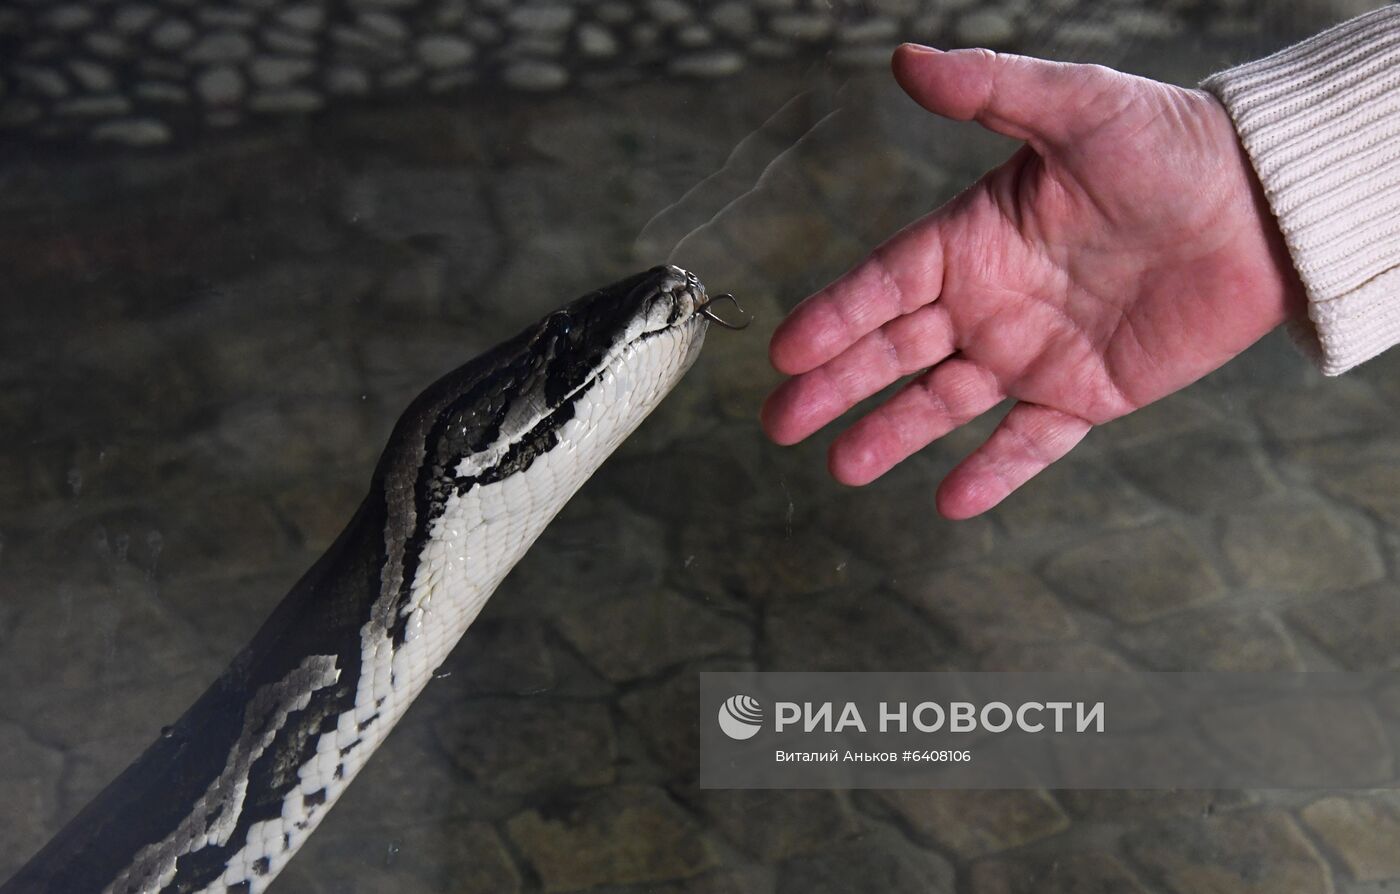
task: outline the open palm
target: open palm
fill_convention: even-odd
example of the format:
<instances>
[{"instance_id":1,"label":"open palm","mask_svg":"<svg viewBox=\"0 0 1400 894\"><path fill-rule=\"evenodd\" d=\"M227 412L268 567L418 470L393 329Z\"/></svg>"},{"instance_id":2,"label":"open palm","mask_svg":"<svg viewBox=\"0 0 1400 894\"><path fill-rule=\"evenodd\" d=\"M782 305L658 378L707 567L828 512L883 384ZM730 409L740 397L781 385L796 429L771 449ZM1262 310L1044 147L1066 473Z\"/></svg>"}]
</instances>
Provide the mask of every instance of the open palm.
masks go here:
<instances>
[{"instance_id":1,"label":"open palm","mask_svg":"<svg viewBox=\"0 0 1400 894\"><path fill-rule=\"evenodd\" d=\"M982 513L1076 445L1090 429L1165 396L1219 367L1303 307L1302 291L1260 188L1223 108L1211 96L1093 66L1061 64L976 50L946 53L906 45L894 55L895 75L908 94L932 112L981 125L1027 142L1013 157L942 208L902 230L851 271L798 306L773 336L770 356L779 371L794 376L774 391L763 409L764 428L779 443L798 442L891 383L909 374L921 374L839 436L831 447L830 470L843 483L865 484L924 446L1010 397L1018 401L987 441L950 474L938 491L939 511L955 519Z\"/></svg>"}]
</instances>

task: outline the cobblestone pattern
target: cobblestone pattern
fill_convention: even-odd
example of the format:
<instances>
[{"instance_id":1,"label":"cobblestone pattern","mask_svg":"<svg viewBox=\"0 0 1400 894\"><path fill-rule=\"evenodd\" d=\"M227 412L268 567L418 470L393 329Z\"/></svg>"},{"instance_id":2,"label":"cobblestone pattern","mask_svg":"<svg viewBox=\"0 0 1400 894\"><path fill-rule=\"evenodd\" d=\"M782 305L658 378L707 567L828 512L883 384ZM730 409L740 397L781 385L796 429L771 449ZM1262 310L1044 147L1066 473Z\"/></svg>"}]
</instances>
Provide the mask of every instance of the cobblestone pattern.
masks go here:
<instances>
[{"instance_id":1,"label":"cobblestone pattern","mask_svg":"<svg viewBox=\"0 0 1400 894\"><path fill-rule=\"evenodd\" d=\"M476 84L522 91L555 91L576 83L604 87L662 72L678 78L728 78L755 63L804 55L850 69L885 66L897 40L1048 49L1061 57L1176 35L1197 25L1216 37L1254 32L1257 18L1277 6L1267 0L1170 0L1149 4L1128 0L1065 0L1044 4L1021 0L765 0L753 3L729 0L248 0L15 0L0 7L0 132L60 141L154 147L207 127L228 127L252 118L297 118L335 104L418 95L461 93Z\"/></svg>"},{"instance_id":2,"label":"cobblestone pattern","mask_svg":"<svg viewBox=\"0 0 1400 894\"><path fill-rule=\"evenodd\" d=\"M734 290L760 318L749 333L715 332L694 373L567 508L499 592L426 693L274 891L517 891L706 894L916 890L990 894L1382 891L1399 880L1400 801L1390 792L700 792L696 787L696 672L707 669L1318 669L1399 665L1400 351L1325 383L1278 337L1185 392L1095 432L1072 455L983 519L950 525L933 513L934 483L991 423L954 434L864 490L840 489L824 475L825 436L791 450L767 444L753 418L772 383L763 344L784 309L1009 152L1008 142L922 115L881 76L836 79L778 66L748 75L740 96L655 80L603 92L340 112L298 133L243 134L188 154L60 163L22 154L0 170L0 273L10 297L0 343L0 765L0 877L14 869L196 697L351 514L394 417L421 385L578 292L676 253L715 290ZM1235 52L1180 45L1134 55L1139 71L1188 84Z\"/></svg>"}]
</instances>

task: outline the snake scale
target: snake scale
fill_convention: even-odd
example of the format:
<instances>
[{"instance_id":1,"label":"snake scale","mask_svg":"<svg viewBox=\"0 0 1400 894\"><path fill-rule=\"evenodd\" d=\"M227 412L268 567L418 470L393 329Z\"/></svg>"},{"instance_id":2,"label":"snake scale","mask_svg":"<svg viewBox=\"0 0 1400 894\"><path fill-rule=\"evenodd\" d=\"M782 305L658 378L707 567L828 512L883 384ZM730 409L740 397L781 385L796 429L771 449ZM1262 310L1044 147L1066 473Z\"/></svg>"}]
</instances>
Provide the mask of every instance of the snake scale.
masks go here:
<instances>
[{"instance_id":1,"label":"snake scale","mask_svg":"<svg viewBox=\"0 0 1400 894\"><path fill-rule=\"evenodd\" d=\"M308 838L456 644L499 583L578 488L661 401L697 357L713 313L700 280L676 267L657 267L588 294L442 378L417 397L400 417L373 474L368 494L339 537L281 601L250 643L201 697L2 888L0 894L255 894L264 890Z\"/></svg>"}]
</instances>

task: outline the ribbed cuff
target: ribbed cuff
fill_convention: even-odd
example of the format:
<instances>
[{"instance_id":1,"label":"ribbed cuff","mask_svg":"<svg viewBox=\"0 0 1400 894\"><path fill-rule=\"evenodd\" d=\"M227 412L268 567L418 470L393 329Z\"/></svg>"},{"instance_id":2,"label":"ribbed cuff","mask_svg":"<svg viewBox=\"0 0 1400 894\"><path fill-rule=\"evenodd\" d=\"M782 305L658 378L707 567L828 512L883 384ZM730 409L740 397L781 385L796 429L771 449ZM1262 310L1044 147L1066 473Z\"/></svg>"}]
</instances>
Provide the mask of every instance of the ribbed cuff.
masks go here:
<instances>
[{"instance_id":1,"label":"ribbed cuff","mask_svg":"<svg viewBox=\"0 0 1400 894\"><path fill-rule=\"evenodd\" d=\"M1201 85L1219 98L1229 112L1261 182L1306 291L1313 330L1301 325L1294 330L1327 375L1339 374L1400 342L1400 5L1391 5L1343 24L1268 57L1212 75Z\"/></svg>"}]
</instances>

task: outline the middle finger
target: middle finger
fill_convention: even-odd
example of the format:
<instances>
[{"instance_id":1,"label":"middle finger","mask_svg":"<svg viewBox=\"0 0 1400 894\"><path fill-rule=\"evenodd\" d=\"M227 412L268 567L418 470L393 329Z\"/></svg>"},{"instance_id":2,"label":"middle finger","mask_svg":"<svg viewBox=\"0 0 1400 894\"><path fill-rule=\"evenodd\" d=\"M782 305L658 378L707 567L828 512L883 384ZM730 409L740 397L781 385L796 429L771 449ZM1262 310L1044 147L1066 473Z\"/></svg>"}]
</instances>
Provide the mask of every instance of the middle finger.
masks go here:
<instances>
[{"instance_id":1,"label":"middle finger","mask_svg":"<svg viewBox=\"0 0 1400 894\"><path fill-rule=\"evenodd\" d=\"M765 403L761 415L763 425L771 438L781 444L792 444L805 438L835 419L856 404L903 377L936 364L952 354L955 348L953 327L944 306L940 303L925 306L897 318L863 337L840 354L815 369L786 381L775 390Z\"/></svg>"}]
</instances>

